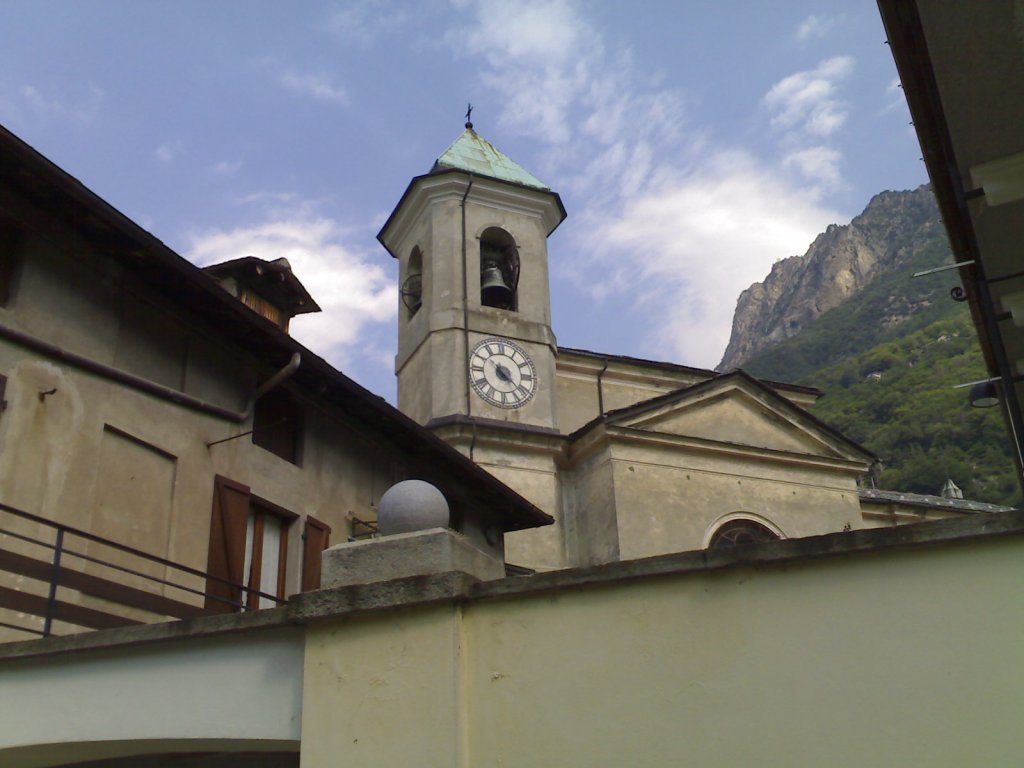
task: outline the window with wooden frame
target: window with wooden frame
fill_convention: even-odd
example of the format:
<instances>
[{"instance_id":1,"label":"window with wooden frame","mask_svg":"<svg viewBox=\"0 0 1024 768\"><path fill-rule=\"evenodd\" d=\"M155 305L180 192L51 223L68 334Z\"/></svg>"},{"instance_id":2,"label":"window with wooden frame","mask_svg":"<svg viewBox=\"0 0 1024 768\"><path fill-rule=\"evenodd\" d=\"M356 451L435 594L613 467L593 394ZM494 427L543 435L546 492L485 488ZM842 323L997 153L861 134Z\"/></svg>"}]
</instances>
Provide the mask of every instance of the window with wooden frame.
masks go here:
<instances>
[{"instance_id":1,"label":"window with wooden frame","mask_svg":"<svg viewBox=\"0 0 1024 768\"><path fill-rule=\"evenodd\" d=\"M300 465L303 430L303 417L301 405L285 390L277 389L267 393L257 401L254 408L252 442L291 463Z\"/></svg>"},{"instance_id":2,"label":"window with wooden frame","mask_svg":"<svg viewBox=\"0 0 1024 768\"><path fill-rule=\"evenodd\" d=\"M321 584L321 558L323 551L328 549L331 527L311 516L306 516L303 546L303 563L301 591L308 591L318 589Z\"/></svg>"},{"instance_id":3,"label":"window with wooden frame","mask_svg":"<svg viewBox=\"0 0 1024 768\"><path fill-rule=\"evenodd\" d=\"M215 480L207 572L209 576L206 587L207 596L205 604L208 609L223 612L273 607L279 603L273 599L256 594L261 593L285 600L289 528L299 516L252 494L247 486L218 475Z\"/></svg>"},{"instance_id":4,"label":"window with wooden frame","mask_svg":"<svg viewBox=\"0 0 1024 768\"><path fill-rule=\"evenodd\" d=\"M0 307L7 306L13 294L15 280L21 260L21 249L23 237L23 230L14 221L0 216Z\"/></svg>"},{"instance_id":5,"label":"window with wooden frame","mask_svg":"<svg viewBox=\"0 0 1024 768\"><path fill-rule=\"evenodd\" d=\"M249 591L246 603L248 609L276 607L279 603L271 599L255 594L259 592L271 595L283 601L285 596L289 526L298 516L264 500L251 497L245 544L246 558L243 571Z\"/></svg>"}]
</instances>

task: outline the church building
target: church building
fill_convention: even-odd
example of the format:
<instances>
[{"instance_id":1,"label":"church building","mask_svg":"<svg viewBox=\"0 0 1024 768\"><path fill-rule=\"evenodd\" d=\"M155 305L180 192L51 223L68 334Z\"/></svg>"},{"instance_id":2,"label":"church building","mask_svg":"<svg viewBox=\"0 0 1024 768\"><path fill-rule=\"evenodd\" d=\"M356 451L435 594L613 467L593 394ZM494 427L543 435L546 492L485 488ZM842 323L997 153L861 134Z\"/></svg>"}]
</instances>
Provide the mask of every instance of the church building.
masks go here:
<instances>
[{"instance_id":1,"label":"church building","mask_svg":"<svg viewBox=\"0 0 1024 768\"><path fill-rule=\"evenodd\" d=\"M738 542L809 536L876 525L862 515L857 483L877 457L819 420L807 410L821 393L808 387L758 380L739 370L727 373L558 346L552 323L547 239L567 216L559 195L484 139L468 122L463 133L439 158L428 173L413 179L377 237L401 267L397 365L399 408L555 518L553 527L513 534L506 542L508 562L536 570L598 564Z\"/></svg>"}]
</instances>

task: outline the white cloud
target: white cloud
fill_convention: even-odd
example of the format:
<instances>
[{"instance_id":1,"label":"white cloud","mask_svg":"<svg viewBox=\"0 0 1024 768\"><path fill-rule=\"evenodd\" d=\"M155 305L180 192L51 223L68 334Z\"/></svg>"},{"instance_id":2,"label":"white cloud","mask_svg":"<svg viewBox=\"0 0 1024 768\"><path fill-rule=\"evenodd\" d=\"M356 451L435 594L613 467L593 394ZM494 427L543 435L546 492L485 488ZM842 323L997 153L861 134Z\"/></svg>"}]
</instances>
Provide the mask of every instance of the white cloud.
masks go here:
<instances>
[{"instance_id":1,"label":"white cloud","mask_svg":"<svg viewBox=\"0 0 1024 768\"><path fill-rule=\"evenodd\" d=\"M168 164L172 163L176 158L183 154L185 147L183 142L179 140L174 140L160 144L154 152L155 156L161 163Z\"/></svg>"},{"instance_id":2,"label":"white cloud","mask_svg":"<svg viewBox=\"0 0 1024 768\"><path fill-rule=\"evenodd\" d=\"M593 82L593 69L603 54L603 41L570 0L526 0L522 2L460 2L459 6L470 16L468 22L448 31L443 43L466 55L482 58L487 65L481 72L481 82L497 94L502 105L501 123L516 132L555 144L567 144L574 132L569 115L574 106L586 96Z\"/></svg>"},{"instance_id":3,"label":"white cloud","mask_svg":"<svg viewBox=\"0 0 1024 768\"><path fill-rule=\"evenodd\" d=\"M309 206L294 206L289 209L271 211L264 222L227 231L213 230L192 236L186 255L192 262L202 266L251 255L268 260L287 258L294 272L324 311L298 316L292 321L291 332L296 338L339 367L345 367L362 344L361 334L368 324L389 322L396 313L396 297L392 278L379 262L382 258L379 253L369 257L351 246L349 232L336 221L316 214Z\"/></svg>"},{"instance_id":4,"label":"white cloud","mask_svg":"<svg viewBox=\"0 0 1024 768\"><path fill-rule=\"evenodd\" d=\"M840 171L840 164L843 156L839 151L829 147L821 146L814 146L792 152L784 157L783 162L784 167L796 169L807 181L818 186L821 190L832 190L842 187L842 181Z\"/></svg>"},{"instance_id":5,"label":"white cloud","mask_svg":"<svg viewBox=\"0 0 1024 768\"><path fill-rule=\"evenodd\" d=\"M30 84L24 84L20 90L21 101L32 111L52 116L69 118L84 123L91 122L98 113L105 95L104 90L93 84L89 85L84 96L79 96L66 100L62 100L45 94L38 88Z\"/></svg>"},{"instance_id":6,"label":"white cloud","mask_svg":"<svg viewBox=\"0 0 1024 768\"><path fill-rule=\"evenodd\" d=\"M224 176L231 176L237 173L242 168L242 161L223 161L223 160L214 164L211 169L214 174Z\"/></svg>"},{"instance_id":7,"label":"white cloud","mask_svg":"<svg viewBox=\"0 0 1024 768\"><path fill-rule=\"evenodd\" d=\"M885 91L885 105L880 112L883 114L903 108L907 112L907 106L901 83L899 77L894 77L890 82Z\"/></svg>"},{"instance_id":8,"label":"white cloud","mask_svg":"<svg viewBox=\"0 0 1024 768\"><path fill-rule=\"evenodd\" d=\"M834 28L846 19L843 15L829 17L818 14L812 14L802 21L798 27L795 35L797 40L801 42L805 42L812 38L823 38Z\"/></svg>"},{"instance_id":9,"label":"white cloud","mask_svg":"<svg viewBox=\"0 0 1024 768\"><path fill-rule=\"evenodd\" d=\"M41 111L60 113L65 111L64 105L59 101L55 99L50 99L44 96L33 85L24 85L21 90L24 101L32 107Z\"/></svg>"},{"instance_id":10,"label":"white cloud","mask_svg":"<svg viewBox=\"0 0 1024 768\"><path fill-rule=\"evenodd\" d=\"M517 4L458 0L465 19L444 38L464 55L481 59L480 79L504 107L501 122L507 130L542 141L548 148L540 172L587 206L573 211L561 232L555 278L572 281L596 301L608 298L632 303L638 313L660 321L638 331L636 350L657 358L672 356L686 364L715 366L728 340L735 303L741 291L767 274L776 259L804 252L815 235L842 217L818 204L818 195L803 182L812 176L819 189L836 182L839 155L828 150L798 156L803 147L788 147L791 158L776 165L715 142L713 134L691 125L685 94L663 88L635 65L631 50L615 47L584 18L574 0L530 0ZM853 60L839 57L777 85L771 109L808 134L834 131L846 115L833 86L849 72Z\"/></svg>"},{"instance_id":11,"label":"white cloud","mask_svg":"<svg viewBox=\"0 0 1024 768\"><path fill-rule=\"evenodd\" d=\"M340 86L334 84L330 76L323 74L299 74L289 70L279 77L279 83L292 92L302 95L311 97L318 101L345 106L349 104L350 100L346 90Z\"/></svg>"},{"instance_id":12,"label":"white cloud","mask_svg":"<svg viewBox=\"0 0 1024 768\"><path fill-rule=\"evenodd\" d=\"M597 298L608 291L633 294L660 319L650 349L670 349L684 363L711 366L716 365L729 338L732 316L739 293L755 281L762 280L776 259L804 252L814 235L839 219L839 214L817 205L804 189L787 184L779 175L742 151L717 151L690 172L667 175L632 199L614 216L607 210L585 217L587 260L597 260L603 269L586 271L588 279L601 272L606 277L589 288Z\"/></svg>"},{"instance_id":13,"label":"white cloud","mask_svg":"<svg viewBox=\"0 0 1024 768\"><path fill-rule=\"evenodd\" d=\"M342 7L336 9L328 16L327 27L332 33L347 43L353 43L367 49L383 32L392 32L408 23L412 17L406 8L398 8L386 0L351 0Z\"/></svg>"},{"instance_id":14,"label":"white cloud","mask_svg":"<svg viewBox=\"0 0 1024 768\"><path fill-rule=\"evenodd\" d=\"M774 128L785 131L797 131L817 137L824 137L833 133L843 125L848 115L846 103L837 97L837 84L853 71L854 60L847 56L838 56L821 62L816 69L798 72L775 83L764 96L764 103L772 114L771 123Z\"/></svg>"},{"instance_id":15,"label":"white cloud","mask_svg":"<svg viewBox=\"0 0 1024 768\"><path fill-rule=\"evenodd\" d=\"M240 205L255 205L268 207L273 206L290 206L296 208L300 208L296 195L289 192L254 192L233 200L234 203Z\"/></svg>"},{"instance_id":16,"label":"white cloud","mask_svg":"<svg viewBox=\"0 0 1024 768\"><path fill-rule=\"evenodd\" d=\"M608 47L602 34L586 19L575 0L529 0L495 3L478 0L461 0L458 4L469 20L446 33L445 43L464 55L482 58L485 64L480 73L481 82L498 97L494 100L501 104L500 124L513 132L539 140L551 148L547 158L549 167L568 173L587 163L596 168L595 150L613 160L621 156L644 162L643 143L669 140L677 136L685 115L680 94L657 88L638 72L629 49Z\"/></svg>"}]
</instances>

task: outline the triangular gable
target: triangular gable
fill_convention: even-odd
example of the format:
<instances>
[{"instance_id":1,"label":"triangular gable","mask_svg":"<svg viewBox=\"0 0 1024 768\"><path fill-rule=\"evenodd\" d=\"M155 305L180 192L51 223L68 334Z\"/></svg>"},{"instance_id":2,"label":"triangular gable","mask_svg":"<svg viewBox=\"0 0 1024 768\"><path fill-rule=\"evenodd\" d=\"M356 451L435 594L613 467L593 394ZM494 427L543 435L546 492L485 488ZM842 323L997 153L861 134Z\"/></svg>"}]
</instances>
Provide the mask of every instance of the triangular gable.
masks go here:
<instances>
[{"instance_id":1,"label":"triangular gable","mask_svg":"<svg viewBox=\"0 0 1024 768\"><path fill-rule=\"evenodd\" d=\"M657 433L794 453L870 462L875 458L868 451L743 372L737 371L694 386L682 389L609 415L606 423Z\"/></svg>"}]
</instances>

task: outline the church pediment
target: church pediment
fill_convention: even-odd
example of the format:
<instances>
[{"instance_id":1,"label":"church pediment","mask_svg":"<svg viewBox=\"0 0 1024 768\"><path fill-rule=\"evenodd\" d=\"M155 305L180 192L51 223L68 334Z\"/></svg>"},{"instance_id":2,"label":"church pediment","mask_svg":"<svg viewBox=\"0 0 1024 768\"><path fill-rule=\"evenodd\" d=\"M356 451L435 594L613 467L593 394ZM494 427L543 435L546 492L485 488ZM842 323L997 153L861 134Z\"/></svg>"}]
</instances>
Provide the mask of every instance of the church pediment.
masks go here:
<instances>
[{"instance_id":1,"label":"church pediment","mask_svg":"<svg viewBox=\"0 0 1024 768\"><path fill-rule=\"evenodd\" d=\"M610 419L615 425L660 434L701 439L762 449L843 459L866 460L873 458L867 451L746 374L736 373L666 395L622 411Z\"/></svg>"}]
</instances>

